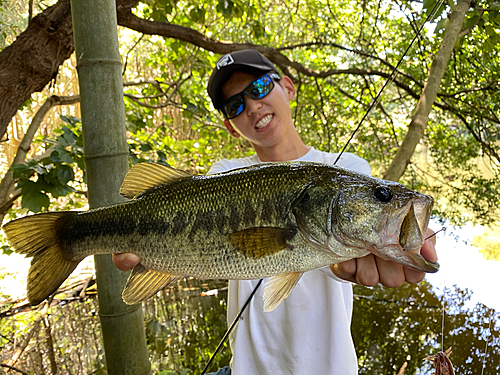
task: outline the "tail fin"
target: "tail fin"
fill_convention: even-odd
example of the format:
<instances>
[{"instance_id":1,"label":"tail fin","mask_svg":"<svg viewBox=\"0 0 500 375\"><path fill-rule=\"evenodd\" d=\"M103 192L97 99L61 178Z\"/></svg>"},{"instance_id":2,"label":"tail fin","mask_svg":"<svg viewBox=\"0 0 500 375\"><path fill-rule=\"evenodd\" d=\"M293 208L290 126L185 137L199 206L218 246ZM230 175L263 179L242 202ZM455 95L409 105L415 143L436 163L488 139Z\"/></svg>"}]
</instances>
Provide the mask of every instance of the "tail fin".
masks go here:
<instances>
[{"instance_id":1,"label":"tail fin","mask_svg":"<svg viewBox=\"0 0 500 375\"><path fill-rule=\"evenodd\" d=\"M3 226L5 234L17 253L24 254L28 257L33 257L28 276L27 293L28 299L31 305L37 305L57 290L64 281L76 267L81 260L69 260L69 255L64 253L59 241L58 236L59 230L64 222L64 220L59 220L73 213L67 212L52 212L33 215L11 221Z\"/></svg>"}]
</instances>

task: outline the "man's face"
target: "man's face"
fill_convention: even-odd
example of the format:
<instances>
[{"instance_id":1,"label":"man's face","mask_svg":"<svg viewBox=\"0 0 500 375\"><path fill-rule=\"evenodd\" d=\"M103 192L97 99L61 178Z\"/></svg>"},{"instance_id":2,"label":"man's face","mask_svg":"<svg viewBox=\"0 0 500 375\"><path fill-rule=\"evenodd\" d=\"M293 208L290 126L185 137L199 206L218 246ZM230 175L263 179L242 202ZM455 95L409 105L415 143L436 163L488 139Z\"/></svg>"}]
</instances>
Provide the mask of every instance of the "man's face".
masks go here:
<instances>
[{"instance_id":1,"label":"man's face","mask_svg":"<svg viewBox=\"0 0 500 375\"><path fill-rule=\"evenodd\" d=\"M276 82L273 90L267 95L261 99L255 100L245 95L245 108L241 114L230 120L225 119L224 123L230 133L236 137L242 136L248 140L252 144L255 149L262 148L273 147L279 142L285 140L289 131L295 131L291 114L289 103L295 96L295 89L290 79L286 76L281 79L280 84ZM235 72L222 88L224 100L244 90L249 83L258 77L244 72Z\"/></svg>"}]
</instances>

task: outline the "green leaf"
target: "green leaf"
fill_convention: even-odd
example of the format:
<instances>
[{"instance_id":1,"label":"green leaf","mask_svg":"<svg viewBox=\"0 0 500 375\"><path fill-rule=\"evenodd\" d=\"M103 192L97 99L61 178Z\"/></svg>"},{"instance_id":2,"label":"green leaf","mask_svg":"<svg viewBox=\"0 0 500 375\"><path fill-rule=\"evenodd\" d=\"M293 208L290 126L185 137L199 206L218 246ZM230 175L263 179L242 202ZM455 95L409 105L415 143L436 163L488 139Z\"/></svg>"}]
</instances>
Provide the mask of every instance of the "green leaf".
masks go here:
<instances>
[{"instance_id":1,"label":"green leaf","mask_svg":"<svg viewBox=\"0 0 500 375\"><path fill-rule=\"evenodd\" d=\"M63 147L67 147L71 145L67 142L67 140L62 136L58 136L57 139L58 143Z\"/></svg>"},{"instance_id":2,"label":"green leaf","mask_svg":"<svg viewBox=\"0 0 500 375\"><path fill-rule=\"evenodd\" d=\"M75 127L79 125L77 124L81 122L80 119L72 116L66 116L62 115L61 114L60 119L68 124L69 124L73 127Z\"/></svg>"},{"instance_id":3,"label":"green leaf","mask_svg":"<svg viewBox=\"0 0 500 375\"><path fill-rule=\"evenodd\" d=\"M72 168L66 165L62 165L57 171L57 176L61 184L65 185L66 184L70 181L74 179L74 173Z\"/></svg>"},{"instance_id":4,"label":"green leaf","mask_svg":"<svg viewBox=\"0 0 500 375\"><path fill-rule=\"evenodd\" d=\"M435 31L436 34L441 30L446 28L449 22L449 19L447 18L443 18L439 20L436 26Z\"/></svg>"},{"instance_id":5,"label":"green leaf","mask_svg":"<svg viewBox=\"0 0 500 375\"><path fill-rule=\"evenodd\" d=\"M157 9L152 12L151 17L152 17L154 21L161 22L167 22L167 19L164 11L160 9Z\"/></svg>"},{"instance_id":6,"label":"green leaf","mask_svg":"<svg viewBox=\"0 0 500 375\"><path fill-rule=\"evenodd\" d=\"M22 195L22 199L21 206L28 209L33 212L40 212L44 208L48 209L50 204L50 200L47 194L43 193L39 191L37 192L33 191Z\"/></svg>"},{"instance_id":7,"label":"green leaf","mask_svg":"<svg viewBox=\"0 0 500 375\"><path fill-rule=\"evenodd\" d=\"M190 12L190 19L194 22L199 23L203 23L205 22L206 12L204 8L198 7L197 8L193 8Z\"/></svg>"},{"instance_id":8,"label":"green leaf","mask_svg":"<svg viewBox=\"0 0 500 375\"><path fill-rule=\"evenodd\" d=\"M63 162L68 164L72 164L73 163L73 159L72 158L64 148L59 145L58 144L55 148L59 155L59 157L62 163Z\"/></svg>"},{"instance_id":9,"label":"green leaf","mask_svg":"<svg viewBox=\"0 0 500 375\"><path fill-rule=\"evenodd\" d=\"M13 253L14 252L10 246L8 245L2 245L1 250L2 248L2 254L7 255L9 255Z\"/></svg>"},{"instance_id":10,"label":"green leaf","mask_svg":"<svg viewBox=\"0 0 500 375\"><path fill-rule=\"evenodd\" d=\"M424 0L423 3L423 10L429 11L433 8L437 1L438 0Z\"/></svg>"},{"instance_id":11,"label":"green leaf","mask_svg":"<svg viewBox=\"0 0 500 375\"><path fill-rule=\"evenodd\" d=\"M33 98L31 97L25 101L21 106L19 109L20 110L22 110L29 106L33 102Z\"/></svg>"},{"instance_id":12,"label":"green leaf","mask_svg":"<svg viewBox=\"0 0 500 375\"><path fill-rule=\"evenodd\" d=\"M147 152L152 150L152 148L149 144L145 143L146 144L141 144L140 146L140 150L144 152Z\"/></svg>"},{"instance_id":13,"label":"green leaf","mask_svg":"<svg viewBox=\"0 0 500 375\"><path fill-rule=\"evenodd\" d=\"M33 192L39 192L40 190L36 183L30 180L19 180L16 185L20 190L21 188L21 194L24 195Z\"/></svg>"},{"instance_id":14,"label":"green leaf","mask_svg":"<svg viewBox=\"0 0 500 375\"><path fill-rule=\"evenodd\" d=\"M61 160L59 157L59 153L57 151L53 151L50 156L49 159L50 161L54 163L58 163L62 161Z\"/></svg>"},{"instance_id":15,"label":"green leaf","mask_svg":"<svg viewBox=\"0 0 500 375\"><path fill-rule=\"evenodd\" d=\"M67 143L68 145L72 146L76 144L78 138L75 133L66 127L63 127L62 129L64 133L63 137Z\"/></svg>"},{"instance_id":16,"label":"green leaf","mask_svg":"<svg viewBox=\"0 0 500 375\"><path fill-rule=\"evenodd\" d=\"M13 173L13 176L15 179L20 177L23 174L29 171L30 169L29 167L24 164L16 164L12 166L11 166L10 170L11 169Z\"/></svg>"}]
</instances>

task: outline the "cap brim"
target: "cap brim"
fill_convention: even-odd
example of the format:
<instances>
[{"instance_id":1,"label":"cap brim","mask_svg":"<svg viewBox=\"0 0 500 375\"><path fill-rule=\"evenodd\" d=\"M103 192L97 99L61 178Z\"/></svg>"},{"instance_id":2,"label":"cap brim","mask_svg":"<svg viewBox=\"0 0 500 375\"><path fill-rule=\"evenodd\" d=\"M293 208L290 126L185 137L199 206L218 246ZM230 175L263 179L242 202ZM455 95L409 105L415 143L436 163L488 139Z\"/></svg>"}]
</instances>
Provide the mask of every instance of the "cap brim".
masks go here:
<instances>
[{"instance_id":1,"label":"cap brim","mask_svg":"<svg viewBox=\"0 0 500 375\"><path fill-rule=\"evenodd\" d=\"M256 64L240 63L236 63L226 66L220 70L214 75L212 84L211 85L212 89L210 93L215 109L221 109L223 102L222 87L224 83L230 79L231 75L238 71L250 73L257 73L261 72L264 73L274 70L268 66Z\"/></svg>"}]
</instances>

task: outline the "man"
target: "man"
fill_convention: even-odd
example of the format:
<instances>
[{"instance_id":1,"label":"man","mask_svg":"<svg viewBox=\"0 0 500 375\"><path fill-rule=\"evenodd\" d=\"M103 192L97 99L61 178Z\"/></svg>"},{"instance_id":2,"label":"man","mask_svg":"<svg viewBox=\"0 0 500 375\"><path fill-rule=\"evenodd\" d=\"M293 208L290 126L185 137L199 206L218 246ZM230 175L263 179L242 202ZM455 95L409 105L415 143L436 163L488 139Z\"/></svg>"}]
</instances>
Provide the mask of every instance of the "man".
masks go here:
<instances>
[{"instance_id":1,"label":"man","mask_svg":"<svg viewBox=\"0 0 500 375\"><path fill-rule=\"evenodd\" d=\"M230 344L233 355L231 369L233 374L325 374L346 375L357 374L357 361L350 331L353 298L351 282L369 286L379 283L389 287L396 287L405 282L415 283L423 280L423 273L405 268L398 264L370 255L305 273L291 294L273 312L263 313L263 288L259 288L250 305L230 337ZM295 98L296 91L291 79L286 76L280 77L272 63L255 50L244 50L223 56L218 62L209 80L208 91L214 105L225 117L224 124L231 135L248 139L257 154L250 157L230 160L224 159L214 164L208 173L216 173L260 163L293 160L315 161L333 164L338 155L321 152L305 145L300 138L294 126L289 103ZM256 280L229 280L228 325L233 320L257 284ZM370 167L366 161L352 154L345 153L337 165L370 175ZM134 266L139 260L134 254L121 254L114 257L115 263L119 268L125 270ZM422 255L431 262L437 261L433 239L427 241L421 251Z\"/></svg>"}]
</instances>

